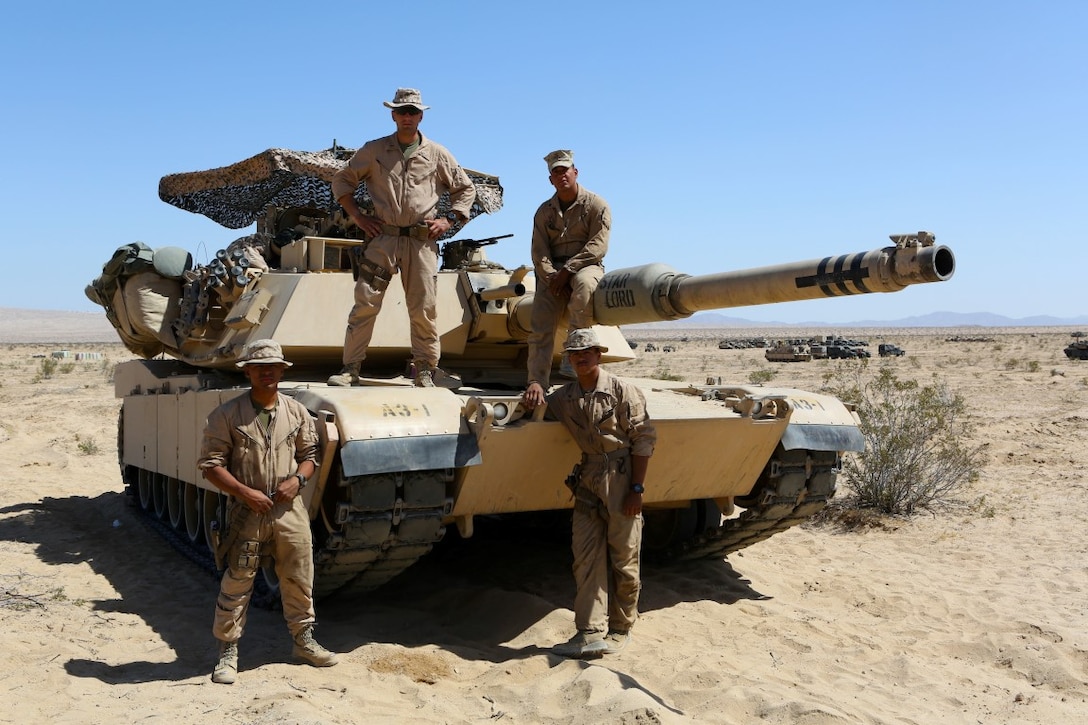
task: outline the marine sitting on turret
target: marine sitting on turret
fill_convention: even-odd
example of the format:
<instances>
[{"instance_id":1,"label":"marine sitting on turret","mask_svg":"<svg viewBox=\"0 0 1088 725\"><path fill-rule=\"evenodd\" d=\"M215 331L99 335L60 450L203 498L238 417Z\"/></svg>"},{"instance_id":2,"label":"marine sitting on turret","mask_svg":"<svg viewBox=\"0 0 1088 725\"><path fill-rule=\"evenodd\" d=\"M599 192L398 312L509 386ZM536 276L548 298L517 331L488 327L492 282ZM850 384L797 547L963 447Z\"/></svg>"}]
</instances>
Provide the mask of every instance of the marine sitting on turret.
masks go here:
<instances>
[{"instance_id":1,"label":"marine sitting on turret","mask_svg":"<svg viewBox=\"0 0 1088 725\"><path fill-rule=\"evenodd\" d=\"M593 295L604 273L603 260L607 250L611 226L610 208L604 199L578 184L578 173L571 150L555 150L544 158L549 170L549 180L557 192L539 207L534 217L531 251L537 282L531 317L531 333L528 339L528 385L523 397L527 407L534 408L544 402L544 394L549 385L556 330L564 319L568 319L568 331L593 327Z\"/></svg>"}]
</instances>

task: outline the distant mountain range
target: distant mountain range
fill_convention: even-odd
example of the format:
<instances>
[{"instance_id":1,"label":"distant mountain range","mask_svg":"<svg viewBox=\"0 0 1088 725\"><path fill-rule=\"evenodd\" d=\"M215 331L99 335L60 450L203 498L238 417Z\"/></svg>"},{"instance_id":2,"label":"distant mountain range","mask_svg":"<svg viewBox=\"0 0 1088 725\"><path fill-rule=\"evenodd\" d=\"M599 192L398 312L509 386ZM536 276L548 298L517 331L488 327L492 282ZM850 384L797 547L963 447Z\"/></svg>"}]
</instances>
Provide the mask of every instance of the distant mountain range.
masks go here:
<instances>
[{"instance_id":1,"label":"distant mountain range","mask_svg":"<svg viewBox=\"0 0 1088 725\"><path fill-rule=\"evenodd\" d=\"M1046 316L1013 318L987 313L966 313L940 312L891 320L862 320L845 323L829 323L816 321L795 323L775 322L758 322L707 311L682 320L623 326L625 330L653 329L762 328L903 328L1025 327L1070 326L1088 328L1088 316L1065 318ZM77 312L0 308L0 343L119 342L117 334L103 312Z\"/></svg>"},{"instance_id":2,"label":"distant mountain range","mask_svg":"<svg viewBox=\"0 0 1088 725\"><path fill-rule=\"evenodd\" d=\"M938 312L892 320L862 320L840 323L813 321L795 323L777 322L757 322L706 311L681 320L630 325L624 325L625 329L690 328L797 327L801 328L824 327L862 328L873 327L921 328L938 327L1015 327L1070 326L1088 326L1088 315L1068 318L1060 318L1046 315L1018 318L1013 318L985 312L968 313Z\"/></svg>"}]
</instances>

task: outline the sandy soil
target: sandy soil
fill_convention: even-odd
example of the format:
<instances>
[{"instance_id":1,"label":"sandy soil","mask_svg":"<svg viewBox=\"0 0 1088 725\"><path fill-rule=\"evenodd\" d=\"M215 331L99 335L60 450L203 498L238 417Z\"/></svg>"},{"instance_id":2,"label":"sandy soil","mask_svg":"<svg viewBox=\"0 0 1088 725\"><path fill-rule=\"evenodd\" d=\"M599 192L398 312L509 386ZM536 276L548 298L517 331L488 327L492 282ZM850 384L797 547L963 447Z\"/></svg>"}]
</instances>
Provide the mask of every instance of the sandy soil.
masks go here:
<instances>
[{"instance_id":1,"label":"sandy soil","mask_svg":"<svg viewBox=\"0 0 1088 725\"><path fill-rule=\"evenodd\" d=\"M801 526L722 560L645 572L641 616L631 646L620 656L589 662L559 660L546 649L570 636L573 589L564 537L500 525L465 543L444 545L385 589L361 600L319 603L319 639L342 654L342 665L324 671L293 663L280 613L254 610L242 648L240 680L232 687L213 685L208 677L215 655L209 629L217 582L177 554L140 521L123 492L114 453L117 410L109 371L128 352L108 343L0 345L0 469L6 473L0 496L0 690L6 694L0 722L267 723L424 722L599 723L1073 723L1088 715L1088 581L1084 524L1088 516L1088 365L1063 356L1069 330L850 330L851 335L899 343L909 355L886 362L902 377L938 378L969 400L978 443L986 445L986 467L959 509L847 532L824 526ZM835 362L771 364L756 350L719 350L718 339L766 332L629 330L631 339L677 345L675 353L647 353L612 370L632 377L672 375L700 383L712 375L744 383L757 368L776 370L775 383L815 389ZM51 377L42 378L42 357L58 349L104 353L104 360L62 360ZM993 342L947 342L953 334L993 336Z\"/></svg>"}]
</instances>

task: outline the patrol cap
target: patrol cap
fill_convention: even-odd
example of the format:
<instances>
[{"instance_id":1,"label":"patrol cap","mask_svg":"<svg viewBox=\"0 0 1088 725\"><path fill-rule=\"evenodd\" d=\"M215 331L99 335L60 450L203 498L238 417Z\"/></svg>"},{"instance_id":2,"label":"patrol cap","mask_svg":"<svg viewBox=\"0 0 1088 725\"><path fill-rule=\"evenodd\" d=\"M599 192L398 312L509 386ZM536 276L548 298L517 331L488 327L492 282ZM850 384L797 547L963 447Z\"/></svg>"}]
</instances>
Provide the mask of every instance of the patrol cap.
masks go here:
<instances>
[{"instance_id":1,"label":"patrol cap","mask_svg":"<svg viewBox=\"0 0 1088 725\"><path fill-rule=\"evenodd\" d=\"M559 166L570 168L574 166L573 151L569 150L557 150L548 154L544 159L548 167L549 171Z\"/></svg>"},{"instance_id":2,"label":"patrol cap","mask_svg":"<svg viewBox=\"0 0 1088 725\"><path fill-rule=\"evenodd\" d=\"M279 343L270 339L259 339L248 344L242 359L235 364L240 368L250 364L282 364L289 367L293 364L284 359L282 349Z\"/></svg>"},{"instance_id":3,"label":"patrol cap","mask_svg":"<svg viewBox=\"0 0 1088 725\"><path fill-rule=\"evenodd\" d=\"M608 348L602 345L598 339L596 332L592 327L572 330L569 334L563 350L568 352L584 350L592 348L597 348L602 352L607 352Z\"/></svg>"},{"instance_id":4,"label":"patrol cap","mask_svg":"<svg viewBox=\"0 0 1088 725\"><path fill-rule=\"evenodd\" d=\"M429 106L423 105L421 97L421 93L418 89L408 88L397 88L393 101L383 101L383 105L389 108L394 109L407 106L411 106L417 108L422 111L429 109Z\"/></svg>"}]
</instances>

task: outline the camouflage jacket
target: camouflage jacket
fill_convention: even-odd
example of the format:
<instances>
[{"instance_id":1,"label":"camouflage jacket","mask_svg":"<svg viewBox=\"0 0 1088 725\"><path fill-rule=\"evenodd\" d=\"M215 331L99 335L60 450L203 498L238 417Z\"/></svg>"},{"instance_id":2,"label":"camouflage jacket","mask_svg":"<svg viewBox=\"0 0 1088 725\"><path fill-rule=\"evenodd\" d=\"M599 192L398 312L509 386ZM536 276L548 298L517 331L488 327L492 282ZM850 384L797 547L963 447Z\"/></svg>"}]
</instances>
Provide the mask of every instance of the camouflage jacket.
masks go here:
<instances>
[{"instance_id":1,"label":"camouflage jacket","mask_svg":"<svg viewBox=\"0 0 1088 725\"><path fill-rule=\"evenodd\" d=\"M578 194L573 203L563 211L555 194L539 207L534 217L531 253L538 280L564 266L574 273L586 266L596 264L601 265L607 251L611 226L611 215L609 205L599 196L579 185Z\"/></svg>"},{"instance_id":2,"label":"camouflage jacket","mask_svg":"<svg viewBox=\"0 0 1088 725\"><path fill-rule=\"evenodd\" d=\"M366 181L368 191L374 203L374 213L382 222L396 226L411 226L436 216L439 199L443 193L449 191L452 210L467 219L476 196L476 190L468 175L445 147L428 139L421 132L419 146L409 159L404 158L395 134L370 141L356 151L346 166L336 174L332 183L333 198L338 200L346 194L354 194L360 183Z\"/></svg>"},{"instance_id":3,"label":"camouflage jacket","mask_svg":"<svg viewBox=\"0 0 1088 725\"><path fill-rule=\"evenodd\" d=\"M583 453L590 455L608 454L622 448L629 448L632 455L649 457L653 454L657 434L648 414L644 395L637 387L601 369L596 387L583 395L577 381L566 384L548 395L548 411L564 424Z\"/></svg>"},{"instance_id":4,"label":"camouflage jacket","mask_svg":"<svg viewBox=\"0 0 1088 725\"><path fill-rule=\"evenodd\" d=\"M201 453L197 466L203 471L217 466L224 467L245 486L271 493L279 482L296 471L299 463L306 460L316 461L318 444L315 423L303 405L280 392L268 436L264 433L257 418L257 412L248 392L222 404L209 414L204 432Z\"/></svg>"}]
</instances>

